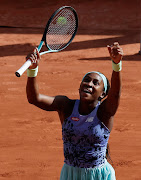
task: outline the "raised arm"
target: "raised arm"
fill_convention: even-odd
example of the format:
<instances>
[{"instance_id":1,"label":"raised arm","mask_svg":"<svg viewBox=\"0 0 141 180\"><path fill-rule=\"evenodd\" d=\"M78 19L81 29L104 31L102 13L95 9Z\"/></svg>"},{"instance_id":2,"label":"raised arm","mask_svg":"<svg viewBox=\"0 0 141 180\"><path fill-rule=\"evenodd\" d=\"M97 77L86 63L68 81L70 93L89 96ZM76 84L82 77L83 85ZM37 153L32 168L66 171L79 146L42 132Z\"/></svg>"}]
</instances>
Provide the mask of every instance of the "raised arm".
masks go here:
<instances>
[{"instance_id":1,"label":"raised arm","mask_svg":"<svg viewBox=\"0 0 141 180\"><path fill-rule=\"evenodd\" d=\"M66 103L70 101L69 100L66 96L57 96L53 97L44 95L39 93L39 92L36 75L39 62L40 58L40 57L39 53L37 49L34 49L33 53L29 54L27 57L28 60L29 58L32 62L32 64L29 68L27 73L28 75L26 90L28 102L44 110L49 111L54 111L63 112L65 111Z\"/></svg>"},{"instance_id":2,"label":"raised arm","mask_svg":"<svg viewBox=\"0 0 141 180\"><path fill-rule=\"evenodd\" d=\"M108 46L108 50L112 61L113 73L112 71L111 82L111 87L109 91L107 99L103 101L103 103L101 105L101 110L102 114L100 118L110 130L112 129L113 121L113 117L115 114L118 108L120 99L121 89L121 66L123 54L122 48L118 45L120 44L116 42L112 45L114 46Z\"/></svg>"},{"instance_id":3,"label":"raised arm","mask_svg":"<svg viewBox=\"0 0 141 180\"><path fill-rule=\"evenodd\" d=\"M112 62L113 70L111 80L111 88L110 88L106 102L106 111L110 113L111 116L114 116L117 110L119 103L121 91L121 66L123 54L122 48L120 47L118 43L113 43L115 44L111 47L112 46L108 46L109 53L112 61L114 62Z\"/></svg>"}]
</instances>

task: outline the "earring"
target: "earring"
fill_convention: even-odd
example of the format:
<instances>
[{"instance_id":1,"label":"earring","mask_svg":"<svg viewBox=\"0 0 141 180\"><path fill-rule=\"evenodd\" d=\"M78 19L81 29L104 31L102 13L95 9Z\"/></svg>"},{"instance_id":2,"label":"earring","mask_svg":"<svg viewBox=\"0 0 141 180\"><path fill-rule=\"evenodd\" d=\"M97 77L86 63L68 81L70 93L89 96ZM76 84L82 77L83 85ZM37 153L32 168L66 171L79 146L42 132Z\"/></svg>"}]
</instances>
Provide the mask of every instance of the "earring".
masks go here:
<instances>
[{"instance_id":1,"label":"earring","mask_svg":"<svg viewBox=\"0 0 141 180\"><path fill-rule=\"evenodd\" d=\"M103 99L100 97L99 96L98 101L101 101Z\"/></svg>"}]
</instances>

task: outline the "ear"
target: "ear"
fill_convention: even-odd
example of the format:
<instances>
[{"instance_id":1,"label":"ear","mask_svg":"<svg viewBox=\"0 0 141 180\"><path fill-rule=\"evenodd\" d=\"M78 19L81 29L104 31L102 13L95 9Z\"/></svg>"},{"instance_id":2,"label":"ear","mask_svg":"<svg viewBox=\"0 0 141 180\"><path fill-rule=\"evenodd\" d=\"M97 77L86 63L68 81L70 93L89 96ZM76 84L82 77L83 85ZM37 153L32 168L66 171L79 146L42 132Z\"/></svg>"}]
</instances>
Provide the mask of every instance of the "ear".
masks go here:
<instances>
[{"instance_id":1,"label":"ear","mask_svg":"<svg viewBox=\"0 0 141 180\"><path fill-rule=\"evenodd\" d=\"M98 99L100 102L106 95L106 93L104 91Z\"/></svg>"}]
</instances>

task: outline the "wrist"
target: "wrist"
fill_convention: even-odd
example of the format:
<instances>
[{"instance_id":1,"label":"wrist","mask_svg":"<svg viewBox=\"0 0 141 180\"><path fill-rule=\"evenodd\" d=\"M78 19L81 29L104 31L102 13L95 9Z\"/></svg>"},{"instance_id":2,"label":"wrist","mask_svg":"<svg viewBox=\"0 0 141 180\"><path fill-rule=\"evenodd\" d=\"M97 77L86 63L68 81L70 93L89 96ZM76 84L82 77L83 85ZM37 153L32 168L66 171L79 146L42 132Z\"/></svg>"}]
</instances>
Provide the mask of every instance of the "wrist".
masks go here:
<instances>
[{"instance_id":1,"label":"wrist","mask_svg":"<svg viewBox=\"0 0 141 180\"><path fill-rule=\"evenodd\" d=\"M32 69L27 69L27 76L30 77L36 77L38 73L38 65L36 68Z\"/></svg>"},{"instance_id":2,"label":"wrist","mask_svg":"<svg viewBox=\"0 0 141 180\"><path fill-rule=\"evenodd\" d=\"M115 63L112 59L112 67L113 71L118 72L120 72L122 69L122 59L119 63Z\"/></svg>"}]
</instances>

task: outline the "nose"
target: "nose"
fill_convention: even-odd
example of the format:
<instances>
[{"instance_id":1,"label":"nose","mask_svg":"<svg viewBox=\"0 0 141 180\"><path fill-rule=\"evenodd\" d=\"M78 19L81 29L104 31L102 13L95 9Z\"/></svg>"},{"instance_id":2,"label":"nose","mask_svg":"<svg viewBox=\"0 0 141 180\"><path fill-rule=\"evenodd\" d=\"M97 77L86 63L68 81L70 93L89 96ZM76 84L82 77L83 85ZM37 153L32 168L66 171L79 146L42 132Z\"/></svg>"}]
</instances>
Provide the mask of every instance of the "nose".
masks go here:
<instances>
[{"instance_id":1,"label":"nose","mask_svg":"<svg viewBox=\"0 0 141 180\"><path fill-rule=\"evenodd\" d=\"M88 84L87 85L91 87L93 87L93 83L94 82L90 81L86 83Z\"/></svg>"}]
</instances>

